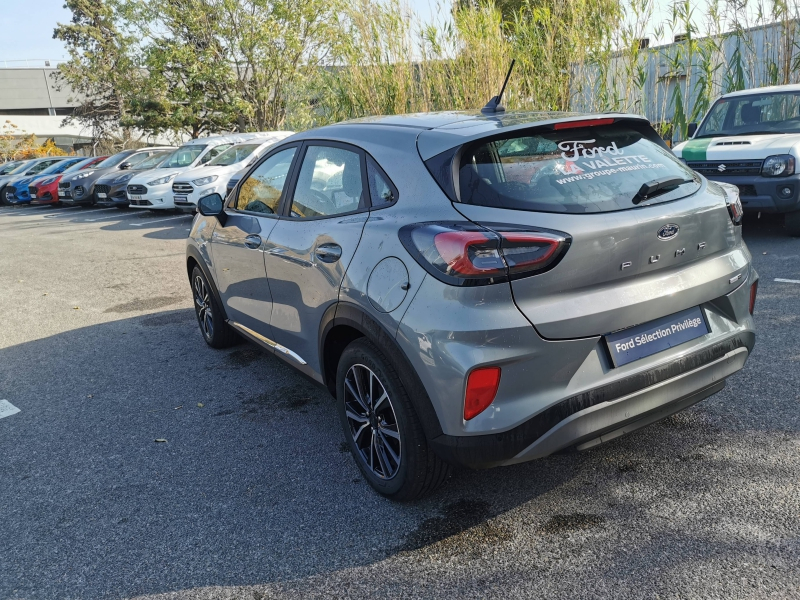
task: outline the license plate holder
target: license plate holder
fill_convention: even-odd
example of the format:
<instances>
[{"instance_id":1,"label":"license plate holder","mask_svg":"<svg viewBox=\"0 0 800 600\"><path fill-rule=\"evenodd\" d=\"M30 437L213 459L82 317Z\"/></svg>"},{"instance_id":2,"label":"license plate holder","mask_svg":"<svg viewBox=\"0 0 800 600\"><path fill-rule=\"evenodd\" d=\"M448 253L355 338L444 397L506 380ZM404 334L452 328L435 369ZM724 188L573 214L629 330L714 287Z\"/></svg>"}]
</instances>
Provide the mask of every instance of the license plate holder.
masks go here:
<instances>
[{"instance_id":1,"label":"license plate holder","mask_svg":"<svg viewBox=\"0 0 800 600\"><path fill-rule=\"evenodd\" d=\"M174 202L188 202L188 197L186 196L180 195L182 196L174 196L173 198Z\"/></svg>"},{"instance_id":2,"label":"license plate holder","mask_svg":"<svg viewBox=\"0 0 800 600\"><path fill-rule=\"evenodd\" d=\"M642 324L605 335L604 339L615 368L655 354L710 333L710 329L703 312L698 306Z\"/></svg>"},{"instance_id":3,"label":"license plate holder","mask_svg":"<svg viewBox=\"0 0 800 600\"><path fill-rule=\"evenodd\" d=\"M106 193L98 192L97 195L98 198L107 198L107 194Z\"/></svg>"},{"instance_id":4,"label":"license plate holder","mask_svg":"<svg viewBox=\"0 0 800 600\"><path fill-rule=\"evenodd\" d=\"M142 196L140 195L134 195L132 194L128 196L130 200L134 200L139 201L137 200L142 200Z\"/></svg>"}]
</instances>

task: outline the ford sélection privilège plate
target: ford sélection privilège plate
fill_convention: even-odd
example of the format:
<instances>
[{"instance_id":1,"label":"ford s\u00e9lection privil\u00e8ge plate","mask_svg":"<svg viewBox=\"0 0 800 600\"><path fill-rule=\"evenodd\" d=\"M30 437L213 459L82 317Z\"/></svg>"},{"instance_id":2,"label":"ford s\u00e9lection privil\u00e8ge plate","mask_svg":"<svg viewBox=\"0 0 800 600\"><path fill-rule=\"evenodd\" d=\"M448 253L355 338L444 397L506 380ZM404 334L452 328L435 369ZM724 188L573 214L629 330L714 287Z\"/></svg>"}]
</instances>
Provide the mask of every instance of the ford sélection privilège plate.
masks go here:
<instances>
[{"instance_id":1,"label":"ford s\u00e9lection privil\u00e8ge plate","mask_svg":"<svg viewBox=\"0 0 800 600\"><path fill-rule=\"evenodd\" d=\"M608 348L615 366L620 366L657 353L702 336L709 333L709 329L703 314L699 306L647 323L610 334L605 337Z\"/></svg>"}]
</instances>

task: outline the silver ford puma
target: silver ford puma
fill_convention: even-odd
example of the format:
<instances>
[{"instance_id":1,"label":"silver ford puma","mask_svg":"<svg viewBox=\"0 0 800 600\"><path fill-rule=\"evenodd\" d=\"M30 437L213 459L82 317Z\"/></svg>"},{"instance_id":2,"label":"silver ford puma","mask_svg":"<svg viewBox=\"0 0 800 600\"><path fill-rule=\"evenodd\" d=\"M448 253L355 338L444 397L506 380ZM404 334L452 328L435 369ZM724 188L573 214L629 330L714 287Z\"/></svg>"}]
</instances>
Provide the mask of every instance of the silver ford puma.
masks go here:
<instances>
[{"instance_id":1,"label":"silver ford puma","mask_svg":"<svg viewBox=\"0 0 800 600\"><path fill-rule=\"evenodd\" d=\"M188 241L186 263L201 331L208 345L220 349L244 337L266 348L328 389L336 399L344 434L363 475L378 492L396 500L410 500L432 490L446 478L451 464L486 467L529 461L569 447L585 449L669 416L723 389L726 378L743 367L755 343L753 313L758 277L741 234L742 210L736 187L713 184L678 161L643 117L621 114L583 115L556 113L439 113L362 119L317 129L287 138L248 170L225 201L217 194L202 198Z\"/></svg>"}]
</instances>

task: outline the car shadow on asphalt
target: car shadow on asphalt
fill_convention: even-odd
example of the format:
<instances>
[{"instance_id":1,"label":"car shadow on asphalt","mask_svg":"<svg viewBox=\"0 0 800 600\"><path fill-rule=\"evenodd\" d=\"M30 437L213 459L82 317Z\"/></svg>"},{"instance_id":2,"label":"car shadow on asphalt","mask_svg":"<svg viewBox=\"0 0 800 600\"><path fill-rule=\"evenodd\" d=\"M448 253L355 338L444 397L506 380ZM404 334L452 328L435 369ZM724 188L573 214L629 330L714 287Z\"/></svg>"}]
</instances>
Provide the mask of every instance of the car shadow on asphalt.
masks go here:
<instances>
[{"instance_id":1,"label":"car shadow on asphalt","mask_svg":"<svg viewBox=\"0 0 800 600\"><path fill-rule=\"evenodd\" d=\"M192 308L165 311L87 327L0 350L0 393L22 411L0 422L0 452L3 456L0 525L4 539L2 596L14 590L35 595L51 588L68 597L125 597L214 586L295 585L401 556L445 561L465 553L474 558L501 551L521 535L558 536L602 530L620 512L632 518L640 508L621 497L616 487L643 472L657 479L659 466L676 460L703 463L701 444L713 443L719 429L704 409L694 409L589 453L561 454L527 464L486 471L457 470L444 487L416 504L393 504L371 491L348 454L331 397L276 358L245 342L226 351L210 350L200 337Z\"/></svg>"},{"instance_id":2,"label":"car shadow on asphalt","mask_svg":"<svg viewBox=\"0 0 800 600\"><path fill-rule=\"evenodd\" d=\"M143 299L106 310L116 320L0 349L0 395L22 411L0 421L0 532L0 597L125 597L185 591L181 597L193 598L216 586L248 588L240 596L259 598L250 588L311 595L315 588L346 592L354 574L369 587L354 596L383 590L379 565L393 561L442 566L439 577L492 584L492 575L466 575L453 565L499 565L493 577L550 577L544 566L553 557L576 562L602 580L638 586L665 574L640 565L661 565L675 575L707 553L734 554L733 545L696 530L695 513L718 523L719 532L738 525L751 545L767 526L762 521L732 524L696 502L725 501L726 490L787 477L770 444L784 436L789 448L800 430L797 414L798 345L786 323L800 303L795 287L778 288L770 282L785 271L800 242L789 238L765 256L759 248L777 234L773 220L744 224L762 281L756 315L760 339L745 371L734 376L725 391L665 421L585 453L565 453L522 465L485 471L457 470L443 488L416 504L394 504L371 492L347 451L331 397L275 357L246 342L221 352L208 348L200 336L192 309L160 310L176 304L173 297ZM519 552L520 545L541 566L521 573L503 571L501 557ZM613 570L613 558L591 544L610 538L623 562L630 552L640 555L636 566ZM758 513L766 520L786 509L759 497ZM764 455L745 463L730 448L764 448ZM398 578L406 585L415 585L413 569ZM594 557L587 564L582 547ZM128 317L143 309L154 313Z\"/></svg>"}]
</instances>

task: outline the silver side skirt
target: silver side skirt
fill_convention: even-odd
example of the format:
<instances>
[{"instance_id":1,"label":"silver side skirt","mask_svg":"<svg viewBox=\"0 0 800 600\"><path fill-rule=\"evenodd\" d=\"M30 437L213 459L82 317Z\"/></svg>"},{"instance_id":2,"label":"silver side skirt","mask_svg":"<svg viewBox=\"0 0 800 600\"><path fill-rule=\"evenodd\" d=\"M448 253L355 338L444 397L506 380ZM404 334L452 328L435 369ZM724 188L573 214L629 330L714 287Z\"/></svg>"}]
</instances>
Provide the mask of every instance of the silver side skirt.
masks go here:
<instances>
[{"instance_id":1,"label":"silver side skirt","mask_svg":"<svg viewBox=\"0 0 800 600\"><path fill-rule=\"evenodd\" d=\"M296 353L282 345L264 336L241 324L231 320L227 320L229 324L241 333L259 343L277 352L279 352L291 358L299 364L302 365L307 365L306 361Z\"/></svg>"}]
</instances>

